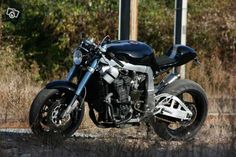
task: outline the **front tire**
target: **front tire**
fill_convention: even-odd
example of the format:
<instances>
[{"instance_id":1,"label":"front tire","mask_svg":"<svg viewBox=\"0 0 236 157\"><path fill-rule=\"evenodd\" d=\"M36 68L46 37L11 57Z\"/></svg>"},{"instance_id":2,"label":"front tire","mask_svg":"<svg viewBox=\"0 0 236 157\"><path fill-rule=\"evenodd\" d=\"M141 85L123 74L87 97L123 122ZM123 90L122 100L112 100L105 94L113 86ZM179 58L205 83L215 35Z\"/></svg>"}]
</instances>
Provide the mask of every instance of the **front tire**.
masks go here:
<instances>
[{"instance_id":1,"label":"front tire","mask_svg":"<svg viewBox=\"0 0 236 157\"><path fill-rule=\"evenodd\" d=\"M56 125L59 124L55 117L55 115L59 112L61 112L61 107L62 109L64 104L69 104L75 93L66 89L47 89L45 88L37 95L32 104L30 109L29 118L29 123L33 133L44 142L47 143L56 143L60 142L64 140L70 136L77 130L80 125L81 124L84 113L84 107L83 103L80 111L78 108L73 111L68 118L66 122L63 123L63 125Z\"/></svg>"},{"instance_id":2,"label":"front tire","mask_svg":"<svg viewBox=\"0 0 236 157\"><path fill-rule=\"evenodd\" d=\"M193 121L188 125L184 126L177 127L176 129L170 128L171 123L161 120L154 116L152 120L152 125L155 131L162 139L169 140L187 140L193 138L193 137L200 129L204 123L207 115L208 109L208 103L206 95L204 91L201 86L194 82L190 80L178 80L169 85L160 92L162 93L166 93L177 96L178 97L185 103L184 97L188 97L189 100L191 96L193 101L194 102L188 104L195 104L190 106L196 110L196 114ZM188 96L183 95L187 92ZM187 100L186 103L187 105Z\"/></svg>"}]
</instances>

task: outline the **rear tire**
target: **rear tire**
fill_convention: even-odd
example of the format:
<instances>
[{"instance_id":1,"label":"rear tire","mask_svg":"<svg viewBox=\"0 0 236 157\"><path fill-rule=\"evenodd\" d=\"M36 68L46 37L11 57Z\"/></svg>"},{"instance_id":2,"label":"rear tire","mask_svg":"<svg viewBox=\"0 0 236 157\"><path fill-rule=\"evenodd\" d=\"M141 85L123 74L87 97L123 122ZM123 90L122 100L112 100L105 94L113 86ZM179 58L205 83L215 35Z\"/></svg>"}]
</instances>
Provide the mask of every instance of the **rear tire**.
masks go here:
<instances>
[{"instance_id":1,"label":"rear tire","mask_svg":"<svg viewBox=\"0 0 236 157\"><path fill-rule=\"evenodd\" d=\"M53 127L52 129L52 123L49 119L48 115L52 115L52 111L49 110L56 107L52 107L58 104L56 102L62 99L64 104L68 104L74 96L74 92L64 89L43 89L36 97L33 102L30 109L29 118L29 123L33 133L45 143L50 144L56 144L61 142L73 134L79 127L82 121L84 113L84 107L83 103L81 107L82 109L80 110L76 109L71 113L70 118L64 127L59 128Z\"/></svg>"},{"instance_id":2,"label":"rear tire","mask_svg":"<svg viewBox=\"0 0 236 157\"><path fill-rule=\"evenodd\" d=\"M174 130L169 128L170 123L166 122L163 121L155 117L152 120L152 125L155 131L162 139L169 140L187 140L192 138L200 129L204 123L207 116L208 108L208 103L206 95L204 91L201 86L194 82L190 80L176 80L176 81L169 85L160 92L162 93L166 93L177 96L178 97L183 100L183 94L186 93L190 94L192 96L193 102L197 111L196 116L193 122L188 126L179 126L181 127Z\"/></svg>"}]
</instances>

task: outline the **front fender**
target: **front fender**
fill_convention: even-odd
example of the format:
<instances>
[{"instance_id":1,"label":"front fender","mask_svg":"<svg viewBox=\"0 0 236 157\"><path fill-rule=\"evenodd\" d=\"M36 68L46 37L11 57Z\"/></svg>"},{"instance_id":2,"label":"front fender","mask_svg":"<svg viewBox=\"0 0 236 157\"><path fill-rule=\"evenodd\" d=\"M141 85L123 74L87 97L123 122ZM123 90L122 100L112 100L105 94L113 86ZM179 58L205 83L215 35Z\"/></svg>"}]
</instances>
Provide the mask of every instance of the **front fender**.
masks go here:
<instances>
[{"instance_id":1,"label":"front fender","mask_svg":"<svg viewBox=\"0 0 236 157\"><path fill-rule=\"evenodd\" d=\"M71 82L64 80L55 80L57 81L53 81L47 84L45 88L48 89L65 89L69 90L73 92L76 92L77 86L77 85Z\"/></svg>"}]
</instances>

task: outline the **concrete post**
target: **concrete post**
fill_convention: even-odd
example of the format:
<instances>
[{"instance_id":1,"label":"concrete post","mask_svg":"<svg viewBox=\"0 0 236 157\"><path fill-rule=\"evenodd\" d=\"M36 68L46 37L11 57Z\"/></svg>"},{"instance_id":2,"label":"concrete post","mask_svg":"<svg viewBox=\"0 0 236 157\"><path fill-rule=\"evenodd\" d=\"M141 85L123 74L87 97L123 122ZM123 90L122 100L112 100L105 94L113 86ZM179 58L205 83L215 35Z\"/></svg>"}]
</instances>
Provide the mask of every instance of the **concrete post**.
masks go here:
<instances>
[{"instance_id":1,"label":"concrete post","mask_svg":"<svg viewBox=\"0 0 236 157\"><path fill-rule=\"evenodd\" d=\"M174 44L177 44L186 45L186 38L187 20L187 6L188 0L175 0L175 18L174 35ZM179 68L175 69L175 71L179 72L181 77L181 78L185 78L185 65L184 65Z\"/></svg>"}]
</instances>

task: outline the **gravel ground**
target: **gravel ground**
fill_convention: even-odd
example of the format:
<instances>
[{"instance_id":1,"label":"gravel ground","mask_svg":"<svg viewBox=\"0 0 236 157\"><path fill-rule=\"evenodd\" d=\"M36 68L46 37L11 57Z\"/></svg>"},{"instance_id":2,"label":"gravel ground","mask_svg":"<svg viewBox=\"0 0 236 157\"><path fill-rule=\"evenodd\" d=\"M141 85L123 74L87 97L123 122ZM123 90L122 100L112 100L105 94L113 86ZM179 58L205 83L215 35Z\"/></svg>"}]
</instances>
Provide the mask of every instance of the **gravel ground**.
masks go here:
<instances>
[{"instance_id":1,"label":"gravel ground","mask_svg":"<svg viewBox=\"0 0 236 157\"><path fill-rule=\"evenodd\" d=\"M206 124L193 140L181 142L173 141L164 141L155 135L152 130L147 135L146 126L142 125L139 127L119 129L100 129L93 127L89 129L81 129L72 137L67 140L62 144L58 144L57 146L45 145L34 136L29 129L0 129L0 157L82 157L84 156L89 157L102 156L100 157L109 156L118 156L139 157L143 156L152 157L216 157L236 157L236 132L235 127L236 117L209 117Z\"/></svg>"},{"instance_id":2,"label":"gravel ground","mask_svg":"<svg viewBox=\"0 0 236 157\"><path fill-rule=\"evenodd\" d=\"M0 134L4 139L1 143L0 156L3 157L65 157L84 156L88 157L103 156L133 156L137 157L146 156L150 156L167 157L172 156L179 157L177 156L190 157L188 156L197 157L235 157L236 153L235 142L233 146L232 143L218 143L215 145L209 144L211 143L200 142L196 139L191 141L183 142L168 142L160 140L150 140L146 138L137 138L130 136L121 136L109 138L79 137L73 137L67 140L61 145L56 146L48 145L43 145L40 141L30 134L5 133Z\"/></svg>"}]
</instances>

